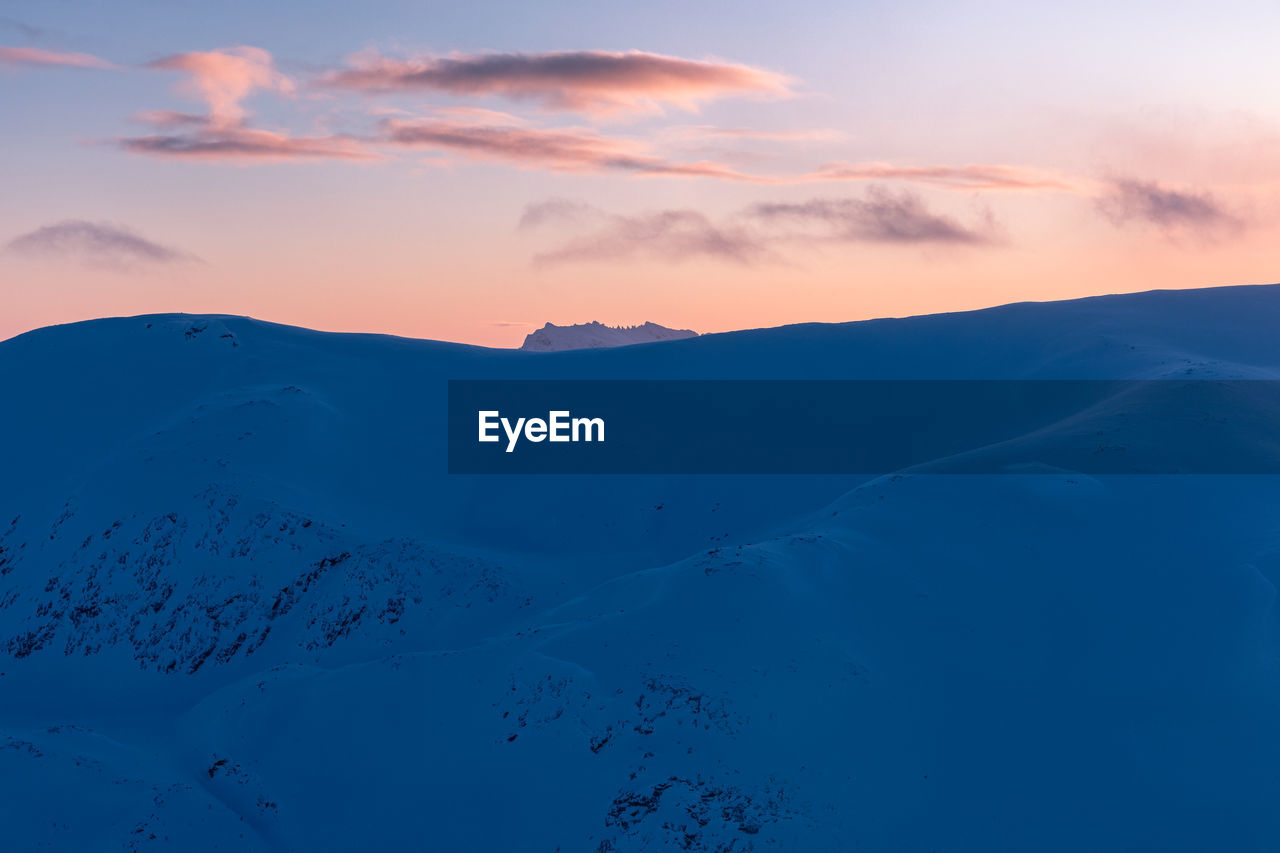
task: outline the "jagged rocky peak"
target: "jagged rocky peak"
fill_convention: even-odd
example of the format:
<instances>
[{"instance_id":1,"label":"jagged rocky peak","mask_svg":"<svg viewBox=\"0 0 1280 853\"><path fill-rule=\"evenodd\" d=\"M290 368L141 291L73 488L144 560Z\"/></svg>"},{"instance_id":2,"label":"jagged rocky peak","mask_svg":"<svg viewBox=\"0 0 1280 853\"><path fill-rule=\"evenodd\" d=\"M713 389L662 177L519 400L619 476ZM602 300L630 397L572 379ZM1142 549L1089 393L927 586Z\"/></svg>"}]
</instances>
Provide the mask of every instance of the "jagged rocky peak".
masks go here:
<instances>
[{"instance_id":1,"label":"jagged rocky peak","mask_svg":"<svg viewBox=\"0 0 1280 853\"><path fill-rule=\"evenodd\" d=\"M527 335L521 349L535 351L553 351L623 346L632 344L684 339L698 336L693 330L673 329L651 322L633 326L607 326L595 320L589 323L564 326L548 323L541 328Z\"/></svg>"}]
</instances>

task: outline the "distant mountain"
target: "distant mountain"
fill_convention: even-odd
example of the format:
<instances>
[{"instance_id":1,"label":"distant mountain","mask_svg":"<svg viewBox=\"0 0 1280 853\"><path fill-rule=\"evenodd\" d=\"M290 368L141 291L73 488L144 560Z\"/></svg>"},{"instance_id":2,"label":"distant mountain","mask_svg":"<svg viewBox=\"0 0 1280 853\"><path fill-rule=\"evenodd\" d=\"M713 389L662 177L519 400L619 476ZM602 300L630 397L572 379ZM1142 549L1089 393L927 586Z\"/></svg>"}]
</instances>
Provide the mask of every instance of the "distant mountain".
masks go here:
<instances>
[{"instance_id":1,"label":"distant mountain","mask_svg":"<svg viewBox=\"0 0 1280 853\"><path fill-rule=\"evenodd\" d=\"M697 337L695 331L671 329L651 322L636 326L609 326L594 321L589 323L566 326L560 326L550 323L528 335L520 349L530 351L553 351L615 347L633 344L682 339Z\"/></svg>"}]
</instances>

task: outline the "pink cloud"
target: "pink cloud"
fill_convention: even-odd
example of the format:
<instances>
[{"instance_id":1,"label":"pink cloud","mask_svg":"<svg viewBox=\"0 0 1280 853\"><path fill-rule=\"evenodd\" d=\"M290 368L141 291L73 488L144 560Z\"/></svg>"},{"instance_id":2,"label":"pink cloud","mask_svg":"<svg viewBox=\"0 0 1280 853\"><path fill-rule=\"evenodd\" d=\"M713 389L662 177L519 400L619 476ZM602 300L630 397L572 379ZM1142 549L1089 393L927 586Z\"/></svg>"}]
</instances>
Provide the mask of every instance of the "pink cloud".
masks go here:
<instances>
[{"instance_id":1,"label":"pink cloud","mask_svg":"<svg viewBox=\"0 0 1280 853\"><path fill-rule=\"evenodd\" d=\"M114 69L119 67L106 60L85 53L63 53L34 48L12 47L0 47L0 65L69 67L88 69Z\"/></svg>"},{"instance_id":2,"label":"pink cloud","mask_svg":"<svg viewBox=\"0 0 1280 853\"><path fill-rule=\"evenodd\" d=\"M421 148L456 153L468 159L504 162L519 166L569 172L614 172L656 176L697 177L758 184L785 185L856 181L902 181L970 191L1031 190L1086 193L1089 183L1030 168L997 164L939 165L896 165L888 163L830 164L812 172L790 175L751 174L713 160L683 161L658 153L652 145L633 139L603 136L593 130L581 128L539 129L525 126L491 125L441 119L410 120L388 119L382 123L381 140L395 146ZM726 135L742 132L730 128Z\"/></svg>"},{"instance_id":3,"label":"pink cloud","mask_svg":"<svg viewBox=\"0 0 1280 853\"><path fill-rule=\"evenodd\" d=\"M1083 189L1079 182L1048 172L1023 167L995 164L970 164L958 166L938 165L915 166L897 165L881 162L863 163L833 163L824 165L807 177L814 182L896 180L935 185L953 189L978 190L1051 190L1081 193Z\"/></svg>"},{"instance_id":4,"label":"pink cloud","mask_svg":"<svg viewBox=\"0 0 1280 853\"><path fill-rule=\"evenodd\" d=\"M328 159L337 159L358 161L379 159L377 155L353 138L342 136L297 137L275 132L239 127L212 127L185 134L143 136L116 140L121 147L131 152L162 157L197 161L270 162Z\"/></svg>"},{"instance_id":5,"label":"pink cloud","mask_svg":"<svg viewBox=\"0 0 1280 853\"><path fill-rule=\"evenodd\" d=\"M656 155L644 144L634 140L604 137L590 130L575 128L550 130L507 126L487 126L441 120L404 121L392 119L383 122L383 139L391 145L457 153L469 159L505 162L520 166L568 172L619 172L643 175L701 177L750 182L772 182L767 178L760 178L739 172L721 164L706 161L688 162L673 161Z\"/></svg>"},{"instance_id":6,"label":"pink cloud","mask_svg":"<svg viewBox=\"0 0 1280 853\"><path fill-rule=\"evenodd\" d=\"M695 140L718 139L736 139L787 142L811 142L840 140L844 135L840 131L827 129L805 130L768 130L739 127L720 127L708 125L676 125L661 131L665 135L677 139Z\"/></svg>"},{"instance_id":7,"label":"pink cloud","mask_svg":"<svg viewBox=\"0 0 1280 853\"><path fill-rule=\"evenodd\" d=\"M433 114L445 117L452 121L463 123L485 125L524 125L529 123L527 119L505 112L483 108L464 106L455 106L451 107L437 107L430 109Z\"/></svg>"},{"instance_id":8,"label":"pink cloud","mask_svg":"<svg viewBox=\"0 0 1280 853\"><path fill-rule=\"evenodd\" d=\"M192 76L191 85L195 93L207 103L212 123L224 126L234 125L243 121L245 114L239 102L256 90L268 90L291 96L296 92L292 81L275 70L271 54L257 47L239 46L212 51L182 53L158 59L148 64L151 69L184 71Z\"/></svg>"},{"instance_id":9,"label":"pink cloud","mask_svg":"<svg viewBox=\"0 0 1280 853\"><path fill-rule=\"evenodd\" d=\"M326 75L321 82L334 87L374 92L415 90L436 91L456 95L497 95L515 99L536 101L546 109L590 113L626 111L658 112L667 104L693 110L703 101L734 95L783 96L790 93L789 79L780 74L746 65L710 60L692 60L646 52L564 51L532 54L518 53L467 54L395 60L372 54L354 57L351 68Z\"/></svg>"},{"instance_id":10,"label":"pink cloud","mask_svg":"<svg viewBox=\"0 0 1280 853\"><path fill-rule=\"evenodd\" d=\"M466 159L509 163L517 166L567 172L611 172L650 176L696 177L768 185L796 185L858 181L896 181L972 191L1016 190L1091 193L1092 183L1032 168L999 164L936 165L898 165L887 163L829 164L811 172L789 175L749 173L716 160L677 160L640 140L605 136L586 128L539 129L535 127L476 123L479 117L466 114L459 120L437 118L417 120L387 119L382 122L379 141L398 147L420 148L460 155ZM750 137L755 132L729 128L724 135ZM802 138L787 131L786 139ZM708 135L707 128L696 131Z\"/></svg>"},{"instance_id":11,"label":"pink cloud","mask_svg":"<svg viewBox=\"0 0 1280 853\"><path fill-rule=\"evenodd\" d=\"M347 135L298 136L248 127L241 102L255 91L264 90L292 96L296 93L294 83L275 69L271 55L260 48L241 46L212 51L183 53L162 58L147 64L152 69L184 71L191 76L191 90L208 104L209 115L196 115L168 110L145 111L134 115L132 120L161 130L183 131L117 139L116 143L127 151L160 157L210 162L224 161L251 163L328 159L357 160L379 159L361 141Z\"/></svg>"}]
</instances>

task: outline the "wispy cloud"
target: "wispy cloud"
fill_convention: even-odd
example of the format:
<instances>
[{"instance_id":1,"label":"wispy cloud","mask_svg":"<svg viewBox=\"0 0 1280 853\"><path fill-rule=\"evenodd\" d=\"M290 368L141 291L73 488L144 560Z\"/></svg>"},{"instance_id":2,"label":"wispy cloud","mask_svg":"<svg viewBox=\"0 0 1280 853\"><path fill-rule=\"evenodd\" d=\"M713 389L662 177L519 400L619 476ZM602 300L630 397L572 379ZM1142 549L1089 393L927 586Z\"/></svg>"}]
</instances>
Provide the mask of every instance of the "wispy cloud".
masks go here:
<instances>
[{"instance_id":1,"label":"wispy cloud","mask_svg":"<svg viewBox=\"0 0 1280 853\"><path fill-rule=\"evenodd\" d=\"M1209 192L1169 188L1154 182L1121 178L1112 180L1107 191L1096 200L1099 210L1116 225L1121 226L1133 223L1141 223L1153 226L1169 234L1182 233L1210 236L1241 229L1245 224L1242 218L1229 210Z\"/></svg>"},{"instance_id":2,"label":"wispy cloud","mask_svg":"<svg viewBox=\"0 0 1280 853\"><path fill-rule=\"evenodd\" d=\"M126 271L140 265L165 265L198 261L195 255L153 242L119 225L78 220L68 220L39 228L10 240L6 246L8 251L31 258L54 259L74 259L89 267Z\"/></svg>"},{"instance_id":3,"label":"wispy cloud","mask_svg":"<svg viewBox=\"0 0 1280 853\"><path fill-rule=\"evenodd\" d=\"M455 153L467 159L502 162L522 167L568 172L609 172L648 176L692 177L767 185L796 185L876 180L926 184L949 189L976 191L1010 190L1083 191L1082 186L1056 175L1027 168L1006 165L906 166L883 163L828 165L812 172L793 174L761 174L743 170L725 162L726 152L712 159L678 159L647 140L605 135L587 127L538 128L515 119L501 123L488 122L486 112L464 110L422 119L384 118L380 124L379 139L392 145ZM726 127L719 131L721 138L798 140L822 137L827 132L774 132ZM659 141L716 137L715 128L686 128L658 136Z\"/></svg>"},{"instance_id":4,"label":"wispy cloud","mask_svg":"<svg viewBox=\"0 0 1280 853\"><path fill-rule=\"evenodd\" d=\"M810 200L796 203L759 202L718 223L698 211L684 209L664 210L634 215L612 214L586 204L565 199L552 199L527 206L518 225L526 230L558 223L588 230L556 248L534 256L536 265L642 258L679 262L701 257L744 265L786 261L786 249L799 245L826 244L885 244L931 246L986 246L1000 244L998 229L988 213L971 224L931 211L920 197L906 190L896 193L874 186L861 197Z\"/></svg>"},{"instance_id":5,"label":"wispy cloud","mask_svg":"<svg viewBox=\"0 0 1280 853\"><path fill-rule=\"evenodd\" d=\"M426 56L397 61L371 52L353 57L350 68L324 76L323 85L372 92L423 90L459 95L494 95L532 101L549 110L595 113L626 111L655 112L668 105L693 110L703 102L732 95L783 96L790 93L790 79L774 72L746 65L715 60L694 60L640 51L618 52L590 50L537 53L457 54L443 57Z\"/></svg>"},{"instance_id":6,"label":"wispy cloud","mask_svg":"<svg viewBox=\"0 0 1280 853\"><path fill-rule=\"evenodd\" d=\"M747 214L755 219L777 224L795 224L807 228L818 226L823 229L827 238L842 242L965 244L975 245L996 242L996 230L989 215L976 224L966 225L953 218L932 212L918 195L907 191L896 193L872 186L862 198L820 198L798 203L759 203L748 209Z\"/></svg>"},{"instance_id":7,"label":"wispy cloud","mask_svg":"<svg viewBox=\"0 0 1280 853\"><path fill-rule=\"evenodd\" d=\"M771 180L745 174L718 163L707 161L685 162L669 160L653 153L647 145L639 141L603 136L590 129L576 128L544 129L515 126L493 126L435 119L412 121L389 119L382 122L382 139L396 146L422 148L456 153L469 159L504 162L520 166L570 172L607 172L684 177L703 177L737 181L766 182Z\"/></svg>"},{"instance_id":8,"label":"wispy cloud","mask_svg":"<svg viewBox=\"0 0 1280 853\"><path fill-rule=\"evenodd\" d=\"M531 229L546 224L558 222L580 223L595 219L599 219L607 215L600 209L583 202L562 198L553 198L544 201L528 204L525 208L518 223L519 229Z\"/></svg>"},{"instance_id":9,"label":"wispy cloud","mask_svg":"<svg viewBox=\"0 0 1280 853\"><path fill-rule=\"evenodd\" d=\"M663 136L685 140L751 140L785 142L809 142L841 140L846 135L833 129L798 130L772 130L743 127L720 127L712 125L675 125L659 131Z\"/></svg>"},{"instance_id":10,"label":"wispy cloud","mask_svg":"<svg viewBox=\"0 0 1280 853\"><path fill-rule=\"evenodd\" d=\"M296 92L294 82L276 70L270 53L260 48L245 46L239 46L204 52L189 52L163 57L147 64L151 69L183 71L190 75L190 88L208 104L211 123L230 126L241 123L246 116L240 102L256 90L268 90L291 96Z\"/></svg>"},{"instance_id":11,"label":"wispy cloud","mask_svg":"<svg viewBox=\"0 0 1280 853\"><path fill-rule=\"evenodd\" d=\"M276 70L270 53L257 47L239 46L212 51L175 54L147 63L150 69L182 71L189 75L189 90L208 105L207 116L168 110L145 111L130 117L136 122L169 132L114 140L121 148L134 153L195 161L253 163L330 159L353 160L379 159L362 141L348 135L301 136L249 127L242 101L256 91L270 91L290 97L296 93L294 82Z\"/></svg>"},{"instance_id":12,"label":"wispy cloud","mask_svg":"<svg viewBox=\"0 0 1280 853\"><path fill-rule=\"evenodd\" d=\"M679 262L701 257L748 265L768 259L774 255L767 242L742 223L716 224L702 213L692 210L665 210L632 216L599 213L600 226L588 234L575 238L555 249L535 255L535 265L545 266L576 262L627 259L637 257Z\"/></svg>"},{"instance_id":13,"label":"wispy cloud","mask_svg":"<svg viewBox=\"0 0 1280 853\"><path fill-rule=\"evenodd\" d=\"M836 162L823 165L810 176L813 181L879 181L892 180L919 183L953 189L970 190L1049 190L1075 192L1083 190L1079 182L1051 173L1025 167L998 164L936 165L898 165L881 162L847 163Z\"/></svg>"},{"instance_id":14,"label":"wispy cloud","mask_svg":"<svg viewBox=\"0 0 1280 853\"><path fill-rule=\"evenodd\" d=\"M241 127L197 129L190 133L163 134L117 139L117 145L131 152L162 157L211 162L219 161L253 163L332 159L362 161L379 159L360 140L340 135L307 137Z\"/></svg>"},{"instance_id":15,"label":"wispy cloud","mask_svg":"<svg viewBox=\"0 0 1280 853\"><path fill-rule=\"evenodd\" d=\"M61 67L109 70L119 68L113 63L90 54L61 52L29 47L0 47L0 66L26 66Z\"/></svg>"},{"instance_id":16,"label":"wispy cloud","mask_svg":"<svg viewBox=\"0 0 1280 853\"><path fill-rule=\"evenodd\" d=\"M270 53L258 47L238 46L208 51L173 54L147 63L148 68L186 73L186 89L207 104L207 115L161 109L137 113L131 118L158 131L152 135L121 137L115 143L130 152L195 161L252 163L327 159L374 160L387 153L425 150L440 155L560 172L696 178L776 186L871 181L913 183L967 191L1012 190L1081 191L1078 183L1046 171L1002 164L902 165L881 162L829 163L809 172L762 174L741 164L752 159L748 152L689 146L690 141L804 143L840 139L833 130L771 130L738 126L678 125L642 139L603 134L591 127L539 127L527 118L472 105L435 106L421 118L382 103L370 109L363 118L376 122L372 130L335 134L316 128L309 134L253 128L243 102L255 92L266 91L293 97L296 83L278 71ZM620 110L649 110L674 105L692 108L706 100L733 94L784 95L790 92L789 78L755 67L716 60L694 60L637 51L615 52L586 50L543 53L463 54L395 60L373 53L352 59L352 67L319 77L321 84L358 91L426 90L456 95L497 95L530 100L548 108L597 114Z\"/></svg>"},{"instance_id":17,"label":"wispy cloud","mask_svg":"<svg viewBox=\"0 0 1280 853\"><path fill-rule=\"evenodd\" d=\"M505 112L485 108L466 106L444 106L431 108L430 112L438 116L442 116L451 121L480 125L502 126L525 125L529 123L528 119ZM412 115L402 111L400 115Z\"/></svg>"}]
</instances>

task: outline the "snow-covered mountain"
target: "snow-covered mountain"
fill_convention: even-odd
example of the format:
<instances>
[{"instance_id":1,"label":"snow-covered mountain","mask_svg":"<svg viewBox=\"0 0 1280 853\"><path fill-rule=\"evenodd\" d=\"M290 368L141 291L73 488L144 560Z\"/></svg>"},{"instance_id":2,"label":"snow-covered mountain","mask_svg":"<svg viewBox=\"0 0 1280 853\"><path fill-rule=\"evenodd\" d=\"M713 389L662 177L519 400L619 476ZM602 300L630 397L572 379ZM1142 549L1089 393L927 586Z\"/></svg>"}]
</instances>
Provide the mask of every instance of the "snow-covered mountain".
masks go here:
<instances>
[{"instance_id":1,"label":"snow-covered mountain","mask_svg":"<svg viewBox=\"0 0 1280 853\"><path fill-rule=\"evenodd\" d=\"M633 344L684 339L698 336L694 331L672 329L650 322L635 326L608 326L595 321L584 324L561 326L549 323L527 335L521 349L531 351L555 351L623 346Z\"/></svg>"},{"instance_id":2,"label":"snow-covered mountain","mask_svg":"<svg viewBox=\"0 0 1280 853\"><path fill-rule=\"evenodd\" d=\"M537 354L378 336L319 333L237 317L145 316L50 327L0 343L0 816L7 849L597 851L1274 850L1280 834L1280 623L1280 483L1273 477L928 476L844 477L461 477L445 473L445 380L460 378L1280 378L1280 285L1137 294L926 317L709 335L652 346ZM1229 411L1192 414L1235 422Z\"/></svg>"}]
</instances>

